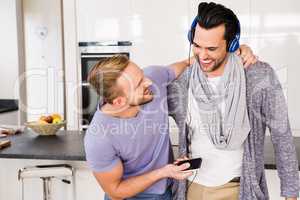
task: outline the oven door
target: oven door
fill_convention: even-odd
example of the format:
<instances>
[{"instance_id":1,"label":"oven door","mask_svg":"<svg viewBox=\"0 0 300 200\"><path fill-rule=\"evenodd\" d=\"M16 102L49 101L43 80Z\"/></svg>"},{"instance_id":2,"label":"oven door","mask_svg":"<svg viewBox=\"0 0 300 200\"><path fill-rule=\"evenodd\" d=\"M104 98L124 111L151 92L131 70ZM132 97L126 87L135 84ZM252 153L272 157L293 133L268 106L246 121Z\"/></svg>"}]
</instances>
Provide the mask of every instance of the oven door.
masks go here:
<instances>
[{"instance_id":1,"label":"oven door","mask_svg":"<svg viewBox=\"0 0 300 200\"><path fill-rule=\"evenodd\" d=\"M99 98L95 90L87 83L83 84L82 85L82 119L81 124L83 129L86 129L91 121L94 114L97 108Z\"/></svg>"}]
</instances>

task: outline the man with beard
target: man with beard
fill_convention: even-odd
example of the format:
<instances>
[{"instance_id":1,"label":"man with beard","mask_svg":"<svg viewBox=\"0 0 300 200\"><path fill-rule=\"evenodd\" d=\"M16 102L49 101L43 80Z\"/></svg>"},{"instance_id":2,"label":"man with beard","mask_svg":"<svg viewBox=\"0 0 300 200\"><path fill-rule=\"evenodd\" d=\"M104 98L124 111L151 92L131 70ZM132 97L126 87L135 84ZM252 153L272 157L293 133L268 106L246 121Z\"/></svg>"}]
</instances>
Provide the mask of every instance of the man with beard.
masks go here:
<instances>
[{"instance_id":1,"label":"man with beard","mask_svg":"<svg viewBox=\"0 0 300 200\"><path fill-rule=\"evenodd\" d=\"M184 200L269 200L264 170L264 141L266 128L270 129L271 137L275 151L277 169L281 183L281 195L287 199L295 199L299 194L299 183L298 162L288 119L286 104L282 89L273 69L266 63L260 61L246 69L242 68L241 59L232 53L238 46L240 34L240 25L237 17L231 10L219 4L202 2L198 7L198 14L192 24L189 36L196 62L190 67L175 81L168 88L169 110L174 117L179 129L179 147L180 155L192 158L202 157L202 167L192 176L188 178L189 182L181 181L178 186L175 199Z\"/></svg>"},{"instance_id":2,"label":"man with beard","mask_svg":"<svg viewBox=\"0 0 300 200\"><path fill-rule=\"evenodd\" d=\"M88 80L102 99L94 115L85 137L85 144L86 158L89 166L92 170L98 182L106 194L105 199L146 199L150 200L154 199L171 200L170 178L182 180L186 178L192 174L183 170L188 168L190 164L185 164L178 166L167 163L172 163L169 135L167 96L167 85L177 77L189 64L188 60L172 64L168 67L152 66L145 68L142 70L134 63L124 56L117 56L100 61L92 68L89 74ZM241 50L242 56L244 52L247 56L246 64L256 60L248 46Z\"/></svg>"}]
</instances>

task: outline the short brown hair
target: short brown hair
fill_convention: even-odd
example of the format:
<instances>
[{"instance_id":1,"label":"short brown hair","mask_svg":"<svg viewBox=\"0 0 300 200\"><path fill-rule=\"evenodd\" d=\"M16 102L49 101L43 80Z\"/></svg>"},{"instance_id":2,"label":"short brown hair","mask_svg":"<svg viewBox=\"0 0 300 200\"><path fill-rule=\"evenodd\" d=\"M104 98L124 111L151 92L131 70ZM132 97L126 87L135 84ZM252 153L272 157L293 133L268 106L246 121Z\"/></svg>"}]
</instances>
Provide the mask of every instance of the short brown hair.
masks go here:
<instances>
[{"instance_id":1,"label":"short brown hair","mask_svg":"<svg viewBox=\"0 0 300 200\"><path fill-rule=\"evenodd\" d=\"M120 95L121 91L120 89L116 87L116 82L117 80L120 76L123 70L128 66L129 62L129 60L127 56L123 55L117 55L112 57L106 58L96 63L92 68L89 73L88 77L88 81L94 88L99 96L103 99L105 103L112 103L113 99Z\"/></svg>"}]
</instances>

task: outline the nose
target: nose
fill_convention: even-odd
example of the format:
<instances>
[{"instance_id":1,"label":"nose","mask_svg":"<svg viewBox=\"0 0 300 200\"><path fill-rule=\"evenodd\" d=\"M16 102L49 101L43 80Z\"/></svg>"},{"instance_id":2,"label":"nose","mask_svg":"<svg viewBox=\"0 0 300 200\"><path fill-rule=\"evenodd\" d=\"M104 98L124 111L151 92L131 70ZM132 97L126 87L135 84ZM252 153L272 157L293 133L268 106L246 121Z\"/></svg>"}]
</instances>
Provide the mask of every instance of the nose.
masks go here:
<instances>
[{"instance_id":1,"label":"nose","mask_svg":"<svg viewBox=\"0 0 300 200\"><path fill-rule=\"evenodd\" d=\"M208 53L206 49L202 49L203 50L200 50L199 57L200 58L198 59L205 60L208 58Z\"/></svg>"}]
</instances>

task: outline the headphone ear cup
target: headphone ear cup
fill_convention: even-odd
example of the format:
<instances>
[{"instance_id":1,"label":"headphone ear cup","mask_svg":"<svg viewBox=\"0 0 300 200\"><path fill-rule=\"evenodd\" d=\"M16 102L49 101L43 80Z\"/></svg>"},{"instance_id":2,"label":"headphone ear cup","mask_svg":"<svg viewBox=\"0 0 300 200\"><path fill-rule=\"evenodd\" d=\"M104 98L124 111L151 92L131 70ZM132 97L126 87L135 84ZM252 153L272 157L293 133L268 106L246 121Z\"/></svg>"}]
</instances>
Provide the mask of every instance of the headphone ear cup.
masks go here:
<instances>
[{"instance_id":1,"label":"headphone ear cup","mask_svg":"<svg viewBox=\"0 0 300 200\"><path fill-rule=\"evenodd\" d=\"M240 23L237 18L237 32L234 38L230 43L228 47L228 52L232 53L236 51L239 47L240 46L239 42L240 38Z\"/></svg>"},{"instance_id":2,"label":"headphone ear cup","mask_svg":"<svg viewBox=\"0 0 300 200\"><path fill-rule=\"evenodd\" d=\"M236 36L230 43L228 48L228 52L232 53L236 51L239 47L239 40Z\"/></svg>"}]
</instances>

